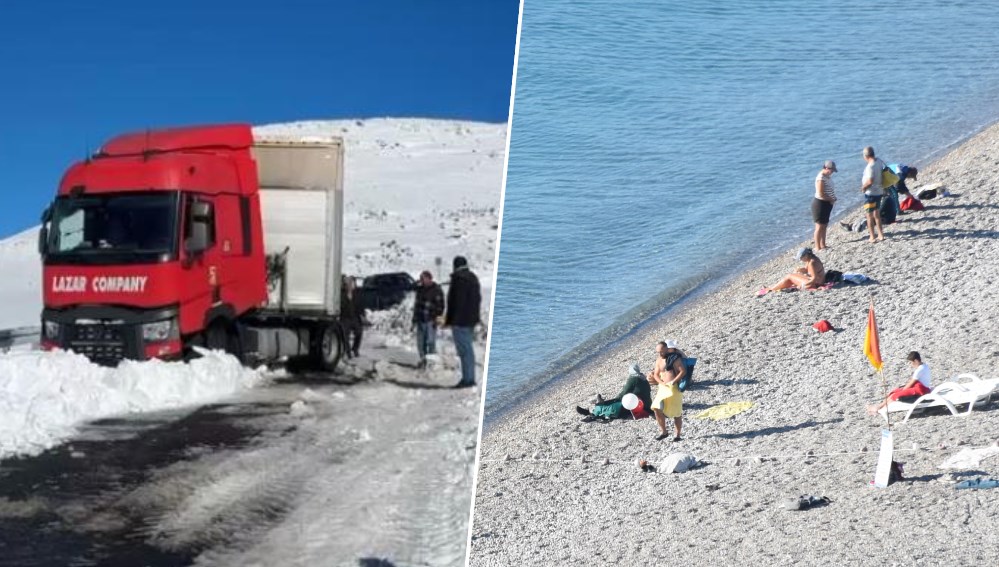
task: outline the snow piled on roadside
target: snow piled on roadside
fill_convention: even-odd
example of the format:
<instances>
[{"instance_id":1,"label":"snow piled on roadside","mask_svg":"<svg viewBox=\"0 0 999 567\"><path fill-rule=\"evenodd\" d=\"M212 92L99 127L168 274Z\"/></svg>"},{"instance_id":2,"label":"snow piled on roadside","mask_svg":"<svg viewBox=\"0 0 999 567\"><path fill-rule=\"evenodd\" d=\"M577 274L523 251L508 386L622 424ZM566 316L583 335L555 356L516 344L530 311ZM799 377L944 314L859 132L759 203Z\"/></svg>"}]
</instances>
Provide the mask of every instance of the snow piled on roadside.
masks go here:
<instances>
[{"instance_id":1,"label":"snow piled on roadside","mask_svg":"<svg viewBox=\"0 0 999 567\"><path fill-rule=\"evenodd\" d=\"M155 360L142 362L127 361L113 369L91 363L85 356L63 351L49 352L30 351L0 354L0 446L0 459L17 454L35 455L71 437L80 425L88 421L130 413L171 409L204 403L260 384L264 379L260 373L241 366L235 358L220 352L208 352L188 364Z\"/></svg>"}]
</instances>

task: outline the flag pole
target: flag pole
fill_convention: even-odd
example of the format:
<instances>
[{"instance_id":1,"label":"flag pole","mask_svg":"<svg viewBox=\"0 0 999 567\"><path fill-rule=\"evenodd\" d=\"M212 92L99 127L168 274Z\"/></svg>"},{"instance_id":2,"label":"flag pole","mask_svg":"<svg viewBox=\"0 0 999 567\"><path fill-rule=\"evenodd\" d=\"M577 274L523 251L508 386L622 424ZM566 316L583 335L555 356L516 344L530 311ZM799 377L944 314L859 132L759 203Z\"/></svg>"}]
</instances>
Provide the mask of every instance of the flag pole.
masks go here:
<instances>
[{"instance_id":1,"label":"flag pole","mask_svg":"<svg viewBox=\"0 0 999 567\"><path fill-rule=\"evenodd\" d=\"M890 412L888 410L888 385L882 368L878 371L881 378L883 387L883 399L886 403L885 408L885 416L887 424L887 429L891 430Z\"/></svg>"}]
</instances>

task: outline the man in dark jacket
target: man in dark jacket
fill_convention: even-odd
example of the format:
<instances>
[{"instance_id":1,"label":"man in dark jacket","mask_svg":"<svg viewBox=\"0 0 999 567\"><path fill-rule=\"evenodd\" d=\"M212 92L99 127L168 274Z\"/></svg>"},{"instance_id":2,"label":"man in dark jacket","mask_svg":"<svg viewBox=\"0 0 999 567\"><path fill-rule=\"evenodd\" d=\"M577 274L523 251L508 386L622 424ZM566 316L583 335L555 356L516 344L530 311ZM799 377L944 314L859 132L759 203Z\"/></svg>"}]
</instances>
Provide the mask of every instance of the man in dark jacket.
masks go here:
<instances>
[{"instance_id":1,"label":"man in dark jacket","mask_svg":"<svg viewBox=\"0 0 999 567\"><path fill-rule=\"evenodd\" d=\"M477 276L469 270L466 258L457 255L453 261L453 272L450 277L445 325L451 327L456 349L461 362L461 380L456 387L470 387L475 385L475 360L473 346L474 326L480 322L481 289Z\"/></svg>"},{"instance_id":2,"label":"man in dark jacket","mask_svg":"<svg viewBox=\"0 0 999 567\"><path fill-rule=\"evenodd\" d=\"M421 275L416 287L416 292L413 316L413 322L415 326L417 335L417 346L421 367L426 366L426 355L436 353L435 344L436 340L437 320L444 314L444 298L442 289L433 279L431 272L425 270Z\"/></svg>"},{"instance_id":3,"label":"man in dark jacket","mask_svg":"<svg viewBox=\"0 0 999 567\"><path fill-rule=\"evenodd\" d=\"M342 280L340 314L347 342L347 358L357 357L363 334L364 310L360 300L360 294L353 277L343 275Z\"/></svg>"}]
</instances>

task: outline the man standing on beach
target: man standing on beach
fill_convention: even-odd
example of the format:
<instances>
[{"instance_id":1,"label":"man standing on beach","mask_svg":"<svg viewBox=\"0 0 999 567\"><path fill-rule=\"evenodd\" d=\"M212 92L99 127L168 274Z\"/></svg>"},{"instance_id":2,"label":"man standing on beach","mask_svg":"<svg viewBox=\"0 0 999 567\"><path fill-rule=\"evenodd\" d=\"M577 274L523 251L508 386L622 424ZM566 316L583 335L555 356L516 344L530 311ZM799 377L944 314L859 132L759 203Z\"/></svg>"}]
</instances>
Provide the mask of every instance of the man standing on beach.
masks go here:
<instances>
[{"instance_id":1,"label":"man standing on beach","mask_svg":"<svg viewBox=\"0 0 999 567\"><path fill-rule=\"evenodd\" d=\"M885 167L883 161L876 157L873 147L868 146L863 149L863 156L867 164L863 172L861 192L865 195L864 207L871 243L885 240L879 209L881 199L883 195L882 178L882 172ZM875 225L877 232L877 239L875 233Z\"/></svg>"},{"instance_id":2,"label":"man standing on beach","mask_svg":"<svg viewBox=\"0 0 999 567\"><path fill-rule=\"evenodd\" d=\"M834 187L831 175L838 171L835 163L831 160L827 160L815 179L815 194L812 204L812 212L815 225L814 238L816 250L820 251L826 249L826 232L832 209L836 199Z\"/></svg>"},{"instance_id":3,"label":"man standing on beach","mask_svg":"<svg viewBox=\"0 0 999 567\"><path fill-rule=\"evenodd\" d=\"M453 261L453 273L451 274L447 300L447 312L444 325L452 328L452 335L461 364L461 381L455 386L459 388L475 386L475 360L473 346L474 328L480 321L481 288L477 277L468 267L467 260L462 256L456 256Z\"/></svg>"},{"instance_id":4,"label":"man standing on beach","mask_svg":"<svg viewBox=\"0 0 999 567\"><path fill-rule=\"evenodd\" d=\"M656 351L659 357L653 370L648 376L649 384L658 384L657 394L652 403L652 407L660 433L655 440L663 440L669 436L665 421L667 417L673 418L675 427L674 441L680 441L682 424L682 394L678 386L679 382L688 372L684 359L683 353L678 350L676 340L670 339L657 344Z\"/></svg>"}]
</instances>

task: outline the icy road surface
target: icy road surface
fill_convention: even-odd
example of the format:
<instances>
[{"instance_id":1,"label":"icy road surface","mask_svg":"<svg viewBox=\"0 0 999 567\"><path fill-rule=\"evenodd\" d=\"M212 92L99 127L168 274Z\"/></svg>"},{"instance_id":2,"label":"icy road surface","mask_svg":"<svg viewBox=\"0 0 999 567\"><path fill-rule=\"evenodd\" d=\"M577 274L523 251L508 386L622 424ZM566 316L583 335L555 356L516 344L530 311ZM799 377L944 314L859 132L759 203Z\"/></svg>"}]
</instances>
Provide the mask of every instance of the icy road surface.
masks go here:
<instances>
[{"instance_id":1,"label":"icy road surface","mask_svg":"<svg viewBox=\"0 0 999 567\"><path fill-rule=\"evenodd\" d=\"M410 367L410 353L382 348L380 361L363 360L350 372L366 379L350 385L329 383L330 376L312 376L305 382L279 378L274 384L245 392L231 401L186 412L142 414L136 418L108 419L87 425L73 440L31 457L16 457L0 462L0 565L202 565L206 566L339 565L462 565L464 558L480 402L480 388L451 390L453 368L423 371Z\"/></svg>"}]
</instances>

